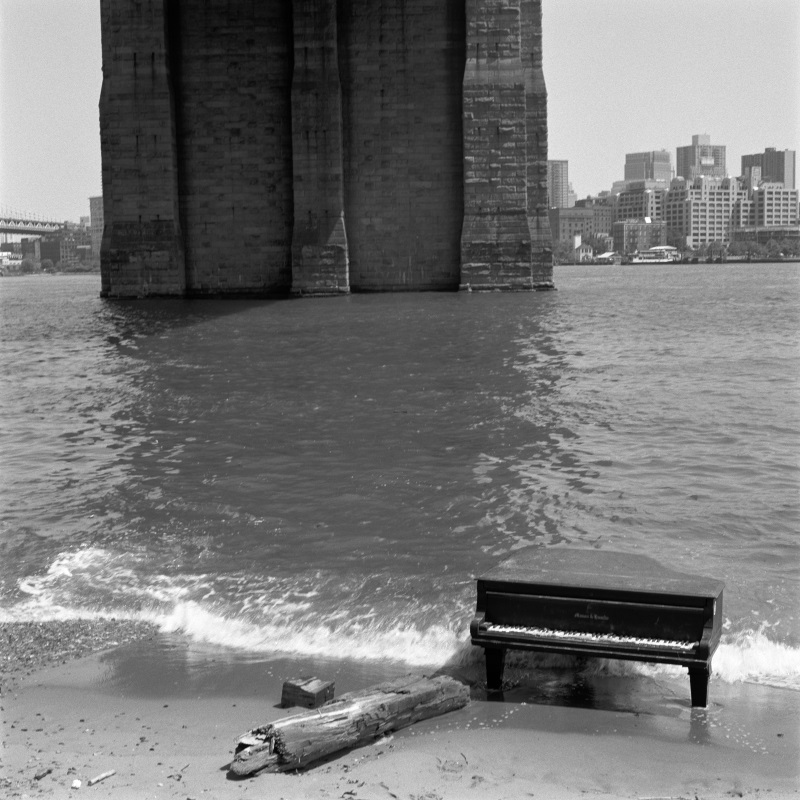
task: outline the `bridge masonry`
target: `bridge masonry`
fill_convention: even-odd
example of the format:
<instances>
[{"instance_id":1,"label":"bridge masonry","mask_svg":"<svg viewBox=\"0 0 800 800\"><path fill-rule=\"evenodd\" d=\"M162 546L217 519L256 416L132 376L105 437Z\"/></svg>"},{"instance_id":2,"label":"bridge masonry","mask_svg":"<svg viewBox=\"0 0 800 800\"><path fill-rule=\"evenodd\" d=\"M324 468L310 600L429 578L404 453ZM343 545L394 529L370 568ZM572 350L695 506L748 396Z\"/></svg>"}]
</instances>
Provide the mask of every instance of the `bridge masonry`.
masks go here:
<instances>
[{"instance_id":1,"label":"bridge masonry","mask_svg":"<svg viewBox=\"0 0 800 800\"><path fill-rule=\"evenodd\" d=\"M101 0L104 74L100 110L105 228L101 251L102 293L106 297L250 295L331 295L357 291L484 289L525 290L553 288L546 185L547 137L546 90L542 73L541 0L272 0L268 3L230 3L225 0Z\"/></svg>"}]
</instances>

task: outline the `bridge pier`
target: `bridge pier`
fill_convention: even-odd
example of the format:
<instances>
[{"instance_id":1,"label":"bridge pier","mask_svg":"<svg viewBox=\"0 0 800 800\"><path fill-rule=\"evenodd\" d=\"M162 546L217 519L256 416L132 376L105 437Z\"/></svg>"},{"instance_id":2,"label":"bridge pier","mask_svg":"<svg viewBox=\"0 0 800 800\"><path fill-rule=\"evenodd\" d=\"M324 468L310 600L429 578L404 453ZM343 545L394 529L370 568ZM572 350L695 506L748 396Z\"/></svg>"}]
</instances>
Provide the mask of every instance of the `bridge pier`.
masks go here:
<instances>
[{"instance_id":1,"label":"bridge pier","mask_svg":"<svg viewBox=\"0 0 800 800\"><path fill-rule=\"evenodd\" d=\"M552 258L546 194L546 93L541 67L541 0L278 0L265 4L210 4L205 0L101 0L104 78L100 104L105 230L101 251L102 295L110 297L226 295L326 295L360 291L552 288Z\"/></svg>"},{"instance_id":2,"label":"bridge pier","mask_svg":"<svg viewBox=\"0 0 800 800\"><path fill-rule=\"evenodd\" d=\"M461 289L532 289L531 236L527 212L527 128L525 78L522 60L522 12L520 0L507 0L501 3L487 3L482 0L467 0L466 62L463 87L464 185L464 221L461 243Z\"/></svg>"},{"instance_id":3,"label":"bridge pier","mask_svg":"<svg viewBox=\"0 0 800 800\"><path fill-rule=\"evenodd\" d=\"M528 217L531 234L532 281L534 288L553 289L552 256L553 242L548 213L549 201L547 182L548 136L547 109L547 93L543 69L543 33L541 0L521 0L523 65L525 80L527 146L527 179Z\"/></svg>"}]
</instances>

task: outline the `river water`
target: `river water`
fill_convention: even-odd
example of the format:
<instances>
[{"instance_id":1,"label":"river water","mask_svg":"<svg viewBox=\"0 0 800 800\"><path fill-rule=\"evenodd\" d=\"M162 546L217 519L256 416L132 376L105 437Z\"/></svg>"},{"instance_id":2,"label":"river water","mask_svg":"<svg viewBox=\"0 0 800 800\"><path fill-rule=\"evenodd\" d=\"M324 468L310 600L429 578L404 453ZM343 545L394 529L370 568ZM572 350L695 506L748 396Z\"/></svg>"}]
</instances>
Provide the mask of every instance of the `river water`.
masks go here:
<instances>
[{"instance_id":1,"label":"river water","mask_svg":"<svg viewBox=\"0 0 800 800\"><path fill-rule=\"evenodd\" d=\"M590 547L648 555L673 568L725 580L724 634L713 664L715 680L756 682L800 691L800 403L800 270L796 264L557 267L555 293L513 294L451 293L363 295L317 300L102 300L98 275L0 279L0 466L0 621L117 617L147 620L234 658L349 658L417 667L458 662L481 673L482 657L468 642L477 576L519 547ZM629 663L623 671L632 681L650 667Z\"/></svg>"}]
</instances>

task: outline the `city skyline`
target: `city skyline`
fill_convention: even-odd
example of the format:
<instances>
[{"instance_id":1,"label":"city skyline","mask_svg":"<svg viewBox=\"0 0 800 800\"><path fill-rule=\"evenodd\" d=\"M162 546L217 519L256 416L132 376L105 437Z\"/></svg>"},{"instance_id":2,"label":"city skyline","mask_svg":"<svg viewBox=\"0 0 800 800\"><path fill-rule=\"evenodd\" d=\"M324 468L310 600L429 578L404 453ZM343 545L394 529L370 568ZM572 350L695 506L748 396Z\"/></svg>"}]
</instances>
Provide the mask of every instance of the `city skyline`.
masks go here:
<instances>
[{"instance_id":1,"label":"city skyline","mask_svg":"<svg viewBox=\"0 0 800 800\"><path fill-rule=\"evenodd\" d=\"M659 0L645 5L638 0L609 0L603 3L587 3L583 0L543 0L545 77L548 89L549 159L569 161L569 179L578 198L606 190L623 177L626 153L667 149L674 163L677 148L691 144L692 135L708 134L713 142L726 146L728 174L739 175L741 156L769 148L800 150L800 61L795 42L800 29L800 7L792 0L768 0L757 5L741 0ZM89 197L101 193L98 101L101 83L99 0L4 0L0 9L0 95L4 110L0 124L0 205L58 220L76 220L89 214Z\"/></svg>"}]
</instances>

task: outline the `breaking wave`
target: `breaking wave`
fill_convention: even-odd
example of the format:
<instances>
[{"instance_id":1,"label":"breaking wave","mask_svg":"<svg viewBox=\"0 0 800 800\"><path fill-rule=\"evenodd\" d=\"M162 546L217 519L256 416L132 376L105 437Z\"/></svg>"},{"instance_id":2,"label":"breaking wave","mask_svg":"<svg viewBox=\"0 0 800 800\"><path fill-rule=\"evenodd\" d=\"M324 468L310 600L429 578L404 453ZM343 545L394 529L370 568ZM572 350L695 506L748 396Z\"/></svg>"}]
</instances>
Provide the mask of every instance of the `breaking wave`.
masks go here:
<instances>
[{"instance_id":1,"label":"breaking wave","mask_svg":"<svg viewBox=\"0 0 800 800\"><path fill-rule=\"evenodd\" d=\"M84 548L57 557L45 573L20 579L17 601L0 609L0 622L16 622L112 618L150 622L166 633L181 633L192 641L265 657L347 658L369 661L389 660L417 667L458 663L474 667L482 661L480 650L470 646L468 628L471 609L433 609L421 603L407 609L403 619L381 607L355 608L334 601L304 584L259 586L254 594L273 590L272 598L236 598L235 605L219 586L238 586L238 579L197 575L173 575L142 573L131 554L113 555L100 548ZM768 625L724 635L712 661L714 679L729 683L746 682L800 691L800 648L772 639ZM684 674L681 667L608 660L591 661L588 670L618 675L652 674Z\"/></svg>"}]
</instances>

